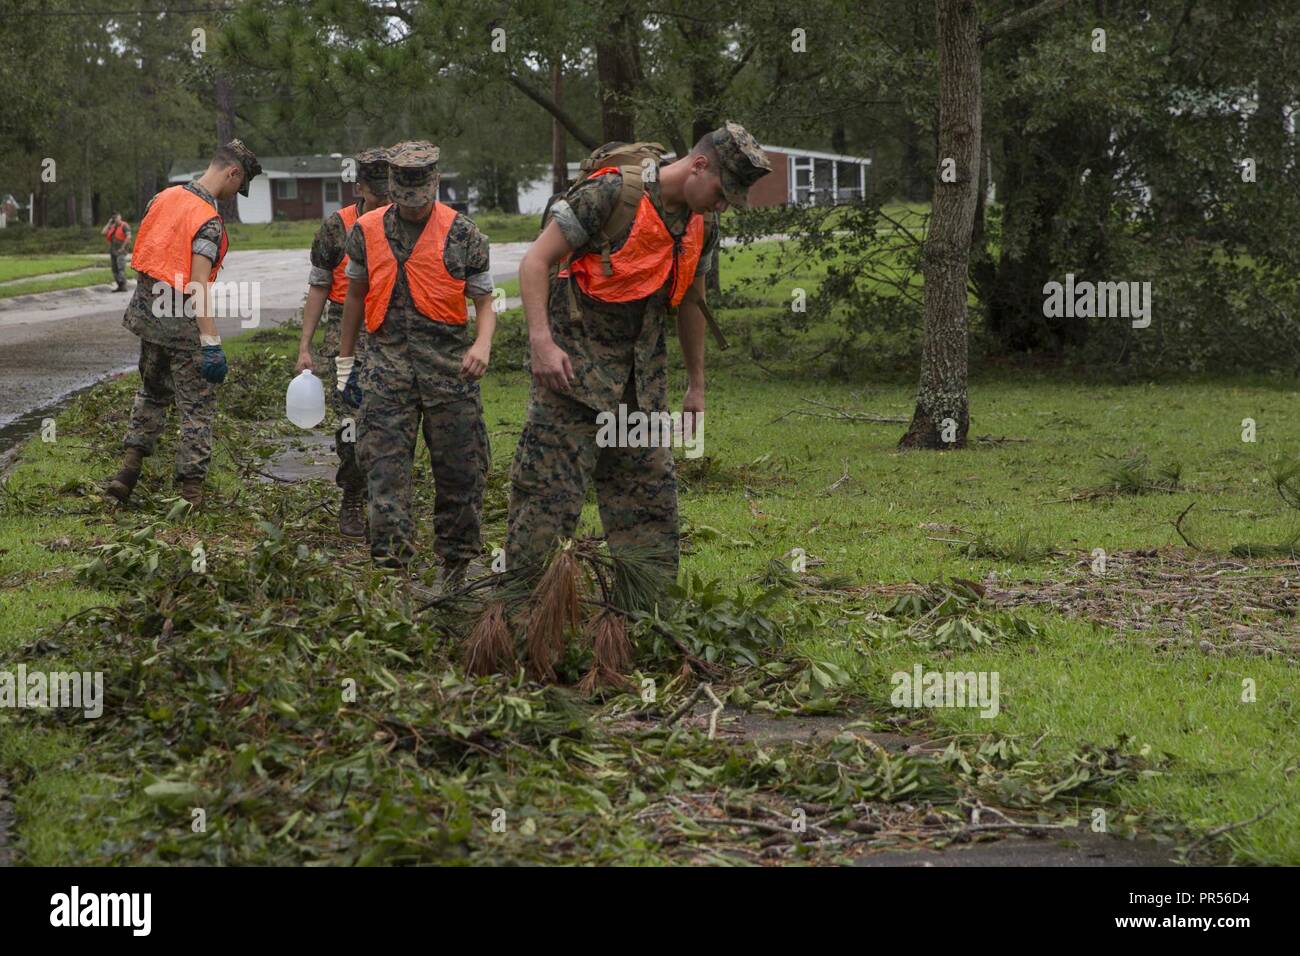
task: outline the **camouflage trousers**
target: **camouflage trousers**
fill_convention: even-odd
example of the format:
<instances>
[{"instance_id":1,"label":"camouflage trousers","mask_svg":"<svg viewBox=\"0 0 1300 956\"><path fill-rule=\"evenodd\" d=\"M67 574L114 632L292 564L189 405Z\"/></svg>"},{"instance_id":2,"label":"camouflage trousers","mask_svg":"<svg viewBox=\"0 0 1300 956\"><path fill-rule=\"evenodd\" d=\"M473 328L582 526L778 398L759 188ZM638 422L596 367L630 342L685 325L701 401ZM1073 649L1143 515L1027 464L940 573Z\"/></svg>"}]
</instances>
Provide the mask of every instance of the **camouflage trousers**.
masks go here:
<instances>
[{"instance_id":1,"label":"camouflage trousers","mask_svg":"<svg viewBox=\"0 0 1300 956\"><path fill-rule=\"evenodd\" d=\"M115 283L120 286L125 284L125 267L127 254L124 247L116 250L110 249L110 263Z\"/></svg>"},{"instance_id":2,"label":"camouflage trousers","mask_svg":"<svg viewBox=\"0 0 1300 956\"><path fill-rule=\"evenodd\" d=\"M572 537L581 515L588 482L594 480L598 508L608 545L616 553L627 548L657 552L674 579L680 562L676 473L670 447L618 448L597 446L598 423L596 410L535 383L531 388L527 419L512 465L506 555L507 568L529 574L539 571L558 539ZM638 409L634 381L630 379L622 399L630 411Z\"/></svg>"},{"instance_id":3,"label":"camouflage trousers","mask_svg":"<svg viewBox=\"0 0 1300 956\"><path fill-rule=\"evenodd\" d=\"M481 555L480 522L491 453L479 395L423 403L415 390L393 394L383 389L367 387L364 392L362 415L365 426L360 434L359 453L366 465L370 505L370 545L373 558L409 563L416 553L414 523L411 511L413 462L418 428L422 430L429 453L435 489L434 523L435 553L448 563L467 561Z\"/></svg>"},{"instance_id":4,"label":"camouflage trousers","mask_svg":"<svg viewBox=\"0 0 1300 956\"><path fill-rule=\"evenodd\" d=\"M345 404L336 385L334 360L339 353L342 307L334 302L327 302L323 322L323 342L315 351L316 372L324 384L329 406L336 415L335 447L340 463L334 480L342 490L366 492L366 471L358 458L359 437L361 433L361 412ZM366 334L363 327L358 337L355 353L359 381L364 373Z\"/></svg>"},{"instance_id":5,"label":"camouflage trousers","mask_svg":"<svg viewBox=\"0 0 1300 956\"><path fill-rule=\"evenodd\" d=\"M140 448L144 455L151 455L165 426L169 407L175 404L180 422L180 433L175 462L175 476L177 480L206 477L211 457L213 426L216 413L216 386L201 376L201 352L196 348L170 348L142 340L139 367L141 383L135 397L130 424L123 446Z\"/></svg>"}]
</instances>

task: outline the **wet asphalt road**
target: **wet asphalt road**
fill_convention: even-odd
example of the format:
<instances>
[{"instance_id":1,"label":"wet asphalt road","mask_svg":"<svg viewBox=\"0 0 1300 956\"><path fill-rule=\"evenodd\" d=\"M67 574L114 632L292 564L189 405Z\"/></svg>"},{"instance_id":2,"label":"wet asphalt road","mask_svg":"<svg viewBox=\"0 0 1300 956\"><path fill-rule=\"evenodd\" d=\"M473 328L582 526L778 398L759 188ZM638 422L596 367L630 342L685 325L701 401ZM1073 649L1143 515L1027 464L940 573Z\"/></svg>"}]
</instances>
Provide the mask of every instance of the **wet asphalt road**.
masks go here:
<instances>
[{"instance_id":1,"label":"wet asphalt road","mask_svg":"<svg viewBox=\"0 0 1300 956\"><path fill-rule=\"evenodd\" d=\"M139 340L122 326L122 318L131 293L114 293L107 285L0 300L0 455L39 427L40 413L108 375L133 369L139 359ZM229 253L220 277L223 282L257 282L260 299L259 327L270 327L291 319L303 303L309 266L307 250L257 250ZM492 247L494 279L499 283L517 274L518 262L528 244L510 243ZM234 337L244 330L238 317L217 320L222 338Z\"/></svg>"}]
</instances>

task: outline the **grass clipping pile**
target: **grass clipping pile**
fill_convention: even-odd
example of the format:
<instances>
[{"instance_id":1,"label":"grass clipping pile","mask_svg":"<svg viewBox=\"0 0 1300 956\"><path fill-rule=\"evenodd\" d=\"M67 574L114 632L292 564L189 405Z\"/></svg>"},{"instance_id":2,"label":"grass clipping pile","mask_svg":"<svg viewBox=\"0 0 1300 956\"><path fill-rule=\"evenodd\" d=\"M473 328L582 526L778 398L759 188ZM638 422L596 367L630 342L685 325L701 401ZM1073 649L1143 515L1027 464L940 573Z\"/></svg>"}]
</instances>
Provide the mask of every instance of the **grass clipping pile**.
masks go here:
<instances>
[{"instance_id":1,"label":"grass clipping pile","mask_svg":"<svg viewBox=\"0 0 1300 956\"><path fill-rule=\"evenodd\" d=\"M78 580L115 596L112 606L90 607L17 652L27 664L104 673L104 716L88 722L66 710L25 710L6 717L38 733L56 727L77 737L75 755L57 769L102 781L111 794L78 810L77 825L96 835L96 851L68 863L334 864L840 861L879 849L976 841L1017 832L1062 835L1086 804L1116 806L1115 786L1162 770L1161 758L1135 751L1130 740L1049 757L1017 738L970 735L926 749L890 752L872 737L898 730L899 717L853 695L860 682L835 664L795 652L813 634L851 627L837 604L810 600L785 579L729 593L694 576L649 608L640 598L654 574L635 556L616 562L598 542L573 542L553 559L536 597L483 586L420 605L408 577L372 570L364 555L341 556L319 485L275 483L250 494L227 473L210 509L189 515L162 495L143 493L129 510L107 513L91 483L7 486L0 507L30 514L83 514L96 535ZM837 715L857 719L839 732L801 742L715 733L721 713ZM114 453L99 422L128 393L122 384L91 393L67 416L65 433L85 438L96 465L108 466ZM280 388L284 361L267 351L250 359L245 380ZM217 433L247 432L263 402L225 405ZM15 789L30 783L42 768L17 766L10 771Z\"/></svg>"}]
</instances>

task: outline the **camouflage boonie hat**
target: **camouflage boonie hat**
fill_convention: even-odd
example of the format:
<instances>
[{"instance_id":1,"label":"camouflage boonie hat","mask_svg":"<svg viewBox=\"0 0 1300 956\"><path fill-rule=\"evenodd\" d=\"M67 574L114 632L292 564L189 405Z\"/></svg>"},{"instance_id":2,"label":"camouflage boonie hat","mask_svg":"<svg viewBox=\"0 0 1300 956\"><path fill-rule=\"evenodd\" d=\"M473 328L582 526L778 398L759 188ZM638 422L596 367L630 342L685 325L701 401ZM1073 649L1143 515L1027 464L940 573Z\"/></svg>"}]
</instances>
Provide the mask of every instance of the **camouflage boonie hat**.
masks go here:
<instances>
[{"instance_id":1,"label":"camouflage boonie hat","mask_svg":"<svg viewBox=\"0 0 1300 956\"><path fill-rule=\"evenodd\" d=\"M371 147L356 154L354 158L357 164L357 178L378 194L387 195L389 187L389 150L384 147Z\"/></svg>"},{"instance_id":2,"label":"camouflage boonie hat","mask_svg":"<svg viewBox=\"0 0 1300 956\"><path fill-rule=\"evenodd\" d=\"M246 197L249 195L249 187L252 179L263 171L255 154L238 139L233 139L223 146L234 152L238 157L244 172L243 182L239 190L239 194Z\"/></svg>"},{"instance_id":3,"label":"camouflage boonie hat","mask_svg":"<svg viewBox=\"0 0 1300 956\"><path fill-rule=\"evenodd\" d=\"M436 200L440 175L437 168L440 151L436 145L422 141L410 141L397 144L389 150L389 198L394 203L407 206L422 206Z\"/></svg>"},{"instance_id":4,"label":"camouflage boonie hat","mask_svg":"<svg viewBox=\"0 0 1300 956\"><path fill-rule=\"evenodd\" d=\"M712 132L711 140L720 160L720 176L728 205L739 208L746 208L749 187L772 170L770 161L751 134L742 125L728 120L724 126Z\"/></svg>"}]
</instances>

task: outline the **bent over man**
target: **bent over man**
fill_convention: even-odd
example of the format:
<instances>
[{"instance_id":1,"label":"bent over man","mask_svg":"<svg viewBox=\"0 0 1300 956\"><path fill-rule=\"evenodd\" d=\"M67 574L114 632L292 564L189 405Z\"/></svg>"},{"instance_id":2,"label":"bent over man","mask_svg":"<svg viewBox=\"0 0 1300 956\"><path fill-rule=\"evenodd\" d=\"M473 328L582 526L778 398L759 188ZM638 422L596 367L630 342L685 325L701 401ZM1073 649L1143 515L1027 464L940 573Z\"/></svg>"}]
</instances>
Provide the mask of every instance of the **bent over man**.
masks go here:
<instances>
[{"instance_id":1,"label":"bent over man","mask_svg":"<svg viewBox=\"0 0 1300 956\"><path fill-rule=\"evenodd\" d=\"M666 332L668 312L677 308L678 335L689 380L683 403L684 426L690 427L704 411L705 276L718 246L716 215L731 205L744 207L749 186L771 169L766 156L745 128L730 122L701 139L690 153L640 179L634 215L618 235L603 235L619 203L628 203L626 169L598 169L552 206L552 218L520 264L520 284L530 343L532 381L526 422L512 465L506 567L526 575L538 572L557 540L574 534L589 481L594 481L601 520L611 551L639 549L675 578L679 560L677 487L670 447L597 447L598 415L641 412L665 414L668 406Z\"/></svg>"}]
</instances>

